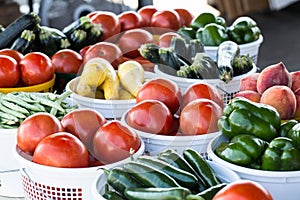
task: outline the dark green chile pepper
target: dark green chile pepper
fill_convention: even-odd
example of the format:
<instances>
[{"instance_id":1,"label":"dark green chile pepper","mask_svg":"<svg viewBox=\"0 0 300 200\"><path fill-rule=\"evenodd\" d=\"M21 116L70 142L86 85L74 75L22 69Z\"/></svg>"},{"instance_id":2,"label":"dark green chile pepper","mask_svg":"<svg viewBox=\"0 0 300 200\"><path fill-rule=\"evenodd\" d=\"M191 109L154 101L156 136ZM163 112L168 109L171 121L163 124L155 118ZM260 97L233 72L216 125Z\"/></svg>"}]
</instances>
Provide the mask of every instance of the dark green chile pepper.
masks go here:
<instances>
[{"instance_id":1,"label":"dark green chile pepper","mask_svg":"<svg viewBox=\"0 0 300 200\"><path fill-rule=\"evenodd\" d=\"M216 155L225 160L231 163L236 164L242 166L246 166L250 167L255 163L260 163L260 159L268 145L269 144L265 141L259 138L252 135L246 134L241 134L234 137L228 142L223 142L219 144L215 150Z\"/></svg>"},{"instance_id":2,"label":"dark green chile pepper","mask_svg":"<svg viewBox=\"0 0 300 200\"><path fill-rule=\"evenodd\" d=\"M235 42L239 44L249 43L254 41L258 40L261 34L261 31L254 20L251 18L247 16L243 16L238 18L232 23L232 25L228 27L227 32L230 39Z\"/></svg>"},{"instance_id":3,"label":"dark green chile pepper","mask_svg":"<svg viewBox=\"0 0 300 200\"><path fill-rule=\"evenodd\" d=\"M262 170L279 171L286 171L299 170L300 168L300 151L295 147L293 142L290 138L284 137L277 137L271 141L268 147L264 153L263 155L261 168Z\"/></svg>"},{"instance_id":4,"label":"dark green chile pepper","mask_svg":"<svg viewBox=\"0 0 300 200\"><path fill-rule=\"evenodd\" d=\"M279 135L283 137L287 137L288 133L292 127L298 123L298 121L294 119L289 119L291 120L288 120L282 123L279 129Z\"/></svg>"},{"instance_id":5,"label":"dark green chile pepper","mask_svg":"<svg viewBox=\"0 0 300 200\"><path fill-rule=\"evenodd\" d=\"M224 18L219 16L217 16L212 13L205 12L198 15L198 16L194 18L190 25L193 29L197 30L197 29L205 27L206 25L211 23L215 23L224 27L225 29L226 25L226 22Z\"/></svg>"},{"instance_id":6,"label":"dark green chile pepper","mask_svg":"<svg viewBox=\"0 0 300 200\"><path fill-rule=\"evenodd\" d=\"M297 149L298 148L300 151L300 123L296 123L294 126L293 125L289 131L288 130L287 137L289 138L293 141Z\"/></svg>"},{"instance_id":7,"label":"dark green chile pepper","mask_svg":"<svg viewBox=\"0 0 300 200\"><path fill-rule=\"evenodd\" d=\"M227 29L222 26L215 23L211 23L202 28L199 28L196 33L196 38L199 39L204 46L217 46L223 42L229 40L229 38L227 34L226 30Z\"/></svg>"}]
</instances>

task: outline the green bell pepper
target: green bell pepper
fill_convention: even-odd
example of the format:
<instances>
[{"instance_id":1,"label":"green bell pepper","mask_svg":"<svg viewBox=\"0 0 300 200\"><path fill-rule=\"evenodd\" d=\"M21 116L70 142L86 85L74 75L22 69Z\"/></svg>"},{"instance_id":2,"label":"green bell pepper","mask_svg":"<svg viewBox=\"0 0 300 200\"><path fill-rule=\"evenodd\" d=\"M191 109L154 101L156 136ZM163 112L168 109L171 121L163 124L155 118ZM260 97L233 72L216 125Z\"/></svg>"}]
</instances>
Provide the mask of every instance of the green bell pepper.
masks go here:
<instances>
[{"instance_id":1,"label":"green bell pepper","mask_svg":"<svg viewBox=\"0 0 300 200\"><path fill-rule=\"evenodd\" d=\"M284 122L280 125L279 131L279 135L283 137L287 137L289 132L292 127L298 123L298 121L294 119L289 119L291 120L288 120Z\"/></svg>"},{"instance_id":2,"label":"green bell pepper","mask_svg":"<svg viewBox=\"0 0 300 200\"><path fill-rule=\"evenodd\" d=\"M258 168L255 166L260 166L260 161L263 154L268 145L269 144L265 141L255 136L247 134L240 134L242 135L237 135L232 138L229 142L223 142L219 144L215 150L216 155L225 160L231 163L236 164L241 166L245 166L253 168Z\"/></svg>"},{"instance_id":3,"label":"green bell pepper","mask_svg":"<svg viewBox=\"0 0 300 200\"><path fill-rule=\"evenodd\" d=\"M178 29L177 33L183 37L184 38L188 40L195 39L196 31L191 27L182 26L182 27Z\"/></svg>"},{"instance_id":4,"label":"green bell pepper","mask_svg":"<svg viewBox=\"0 0 300 200\"><path fill-rule=\"evenodd\" d=\"M232 24L232 25L227 28L227 32L230 39L238 44L243 44L252 42L258 40L261 34L261 30L260 29L257 25L255 21L251 18L247 16L241 16L243 17L238 17Z\"/></svg>"},{"instance_id":5,"label":"green bell pepper","mask_svg":"<svg viewBox=\"0 0 300 200\"><path fill-rule=\"evenodd\" d=\"M199 39L204 46L217 46L223 42L229 40L229 38L227 34L226 30L227 29L222 26L215 23L210 23L203 27L198 29L196 33L196 38Z\"/></svg>"},{"instance_id":6,"label":"green bell pepper","mask_svg":"<svg viewBox=\"0 0 300 200\"><path fill-rule=\"evenodd\" d=\"M225 29L226 25L226 21L223 17L214 15L213 13L205 12L198 15L198 16L193 19L190 25L193 29L197 30L197 29L205 27L206 25L211 23L215 23L224 27Z\"/></svg>"},{"instance_id":7,"label":"green bell pepper","mask_svg":"<svg viewBox=\"0 0 300 200\"><path fill-rule=\"evenodd\" d=\"M245 98L233 98L224 108L223 115L219 118L218 122L218 126L221 131L223 135L230 139L236 135L243 134L248 134L256 136L264 140L269 141L273 139L278 136L278 130L280 126L281 122L279 114L274 107L265 104L257 103L251 101Z\"/></svg>"},{"instance_id":8,"label":"green bell pepper","mask_svg":"<svg viewBox=\"0 0 300 200\"><path fill-rule=\"evenodd\" d=\"M300 168L300 151L295 147L293 142L290 138L284 137L277 137L271 141L269 145L265 151L262 157L262 163L261 168L262 170L279 171L284 171L299 170Z\"/></svg>"},{"instance_id":9,"label":"green bell pepper","mask_svg":"<svg viewBox=\"0 0 300 200\"><path fill-rule=\"evenodd\" d=\"M300 123L296 123L295 125L290 128L287 134L287 137L291 139L294 143L297 149L298 148L300 151Z\"/></svg>"}]
</instances>

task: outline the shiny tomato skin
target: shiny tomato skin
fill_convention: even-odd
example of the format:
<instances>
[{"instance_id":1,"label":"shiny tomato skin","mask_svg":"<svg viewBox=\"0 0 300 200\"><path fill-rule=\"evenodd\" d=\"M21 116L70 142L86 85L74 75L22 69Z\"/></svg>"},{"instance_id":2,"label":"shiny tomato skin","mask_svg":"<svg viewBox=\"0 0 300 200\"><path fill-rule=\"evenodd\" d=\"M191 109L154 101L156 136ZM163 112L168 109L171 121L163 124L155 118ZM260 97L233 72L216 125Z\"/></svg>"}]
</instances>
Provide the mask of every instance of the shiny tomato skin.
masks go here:
<instances>
[{"instance_id":1,"label":"shiny tomato skin","mask_svg":"<svg viewBox=\"0 0 300 200\"><path fill-rule=\"evenodd\" d=\"M83 58L88 49L92 46L91 45L87 45L89 46L86 46L79 50L79 53L82 57Z\"/></svg>"},{"instance_id":2,"label":"shiny tomato skin","mask_svg":"<svg viewBox=\"0 0 300 200\"><path fill-rule=\"evenodd\" d=\"M136 101L137 103L142 101L145 100L151 99L158 100L164 103L169 109L172 114L175 114L179 109L182 96L180 88L176 83L168 79L161 77L157 77L151 79L145 83L143 85L139 90L136 97Z\"/></svg>"},{"instance_id":3,"label":"shiny tomato skin","mask_svg":"<svg viewBox=\"0 0 300 200\"><path fill-rule=\"evenodd\" d=\"M183 26L189 27L192 20L193 20L194 16L191 12L184 8L175 8L174 10L177 12L180 18L181 24Z\"/></svg>"},{"instance_id":4,"label":"shiny tomato skin","mask_svg":"<svg viewBox=\"0 0 300 200\"><path fill-rule=\"evenodd\" d=\"M137 12L141 15L143 23L142 23L144 27L149 27L150 25L151 20L152 16L157 10L157 8L155 6L151 5L146 5L148 6L141 7Z\"/></svg>"},{"instance_id":5,"label":"shiny tomato skin","mask_svg":"<svg viewBox=\"0 0 300 200\"><path fill-rule=\"evenodd\" d=\"M99 128L95 134L93 143L94 145L94 155L100 162L105 164L109 164L128 158L130 154L131 149L137 152L141 145L141 141L136 132L133 131L119 121L117 120L113 120L108 122Z\"/></svg>"},{"instance_id":6,"label":"shiny tomato skin","mask_svg":"<svg viewBox=\"0 0 300 200\"><path fill-rule=\"evenodd\" d=\"M62 125L66 132L72 133L74 135L80 139L86 146L91 153L93 149L93 138L96 132L102 125L106 123L106 120L104 116L98 112L94 110L85 108L79 108L81 109L76 109L72 111L65 115L64 116L61 120Z\"/></svg>"},{"instance_id":7,"label":"shiny tomato skin","mask_svg":"<svg viewBox=\"0 0 300 200\"><path fill-rule=\"evenodd\" d=\"M179 119L180 129L181 133L184 135L198 135L210 133L215 132L219 130L217 124L218 119L222 116L222 109L218 104L211 100L210 99L200 98L201 99L196 99L187 104L181 111Z\"/></svg>"},{"instance_id":8,"label":"shiny tomato skin","mask_svg":"<svg viewBox=\"0 0 300 200\"><path fill-rule=\"evenodd\" d=\"M263 187L260 183L254 181L248 180L239 180L230 183L216 193L212 200L232 200L236 199L241 200L259 200L257 199L266 200L273 200L273 198L267 189Z\"/></svg>"},{"instance_id":9,"label":"shiny tomato skin","mask_svg":"<svg viewBox=\"0 0 300 200\"><path fill-rule=\"evenodd\" d=\"M161 34L158 39L158 44L160 47L164 47L166 48L170 47L171 43L173 37L181 37L178 33L174 32L167 32L162 34Z\"/></svg>"},{"instance_id":10,"label":"shiny tomato skin","mask_svg":"<svg viewBox=\"0 0 300 200\"><path fill-rule=\"evenodd\" d=\"M126 116L126 121L128 125L138 130L154 134L165 135L170 135L172 131L173 120L173 116L172 114L165 104L157 100L143 100L132 107L128 112Z\"/></svg>"},{"instance_id":11,"label":"shiny tomato skin","mask_svg":"<svg viewBox=\"0 0 300 200\"><path fill-rule=\"evenodd\" d=\"M13 87L17 85L20 79L20 68L16 60L12 57L5 55L0 55L0 88L8 88Z\"/></svg>"},{"instance_id":12,"label":"shiny tomato skin","mask_svg":"<svg viewBox=\"0 0 300 200\"><path fill-rule=\"evenodd\" d=\"M34 152L32 161L39 164L48 166L66 168L83 168L89 166L89 154L86 148L82 142L76 137L70 133L66 132L58 132L51 135L47 136L39 142Z\"/></svg>"},{"instance_id":13,"label":"shiny tomato skin","mask_svg":"<svg viewBox=\"0 0 300 200\"><path fill-rule=\"evenodd\" d=\"M77 73L79 70L82 64L83 60L82 56L77 52L71 49L64 49L57 51L51 58L52 64L53 64L55 68L55 72L62 73Z\"/></svg>"},{"instance_id":14,"label":"shiny tomato skin","mask_svg":"<svg viewBox=\"0 0 300 200\"><path fill-rule=\"evenodd\" d=\"M28 117L22 122L17 131L17 146L23 151L32 155L38 143L45 137L52 134L57 132L64 131L64 130L61 123L57 118L52 115L48 113L37 113Z\"/></svg>"},{"instance_id":15,"label":"shiny tomato skin","mask_svg":"<svg viewBox=\"0 0 300 200\"><path fill-rule=\"evenodd\" d=\"M92 23L96 24L100 24L103 30L103 32L99 39L99 41L104 41L121 32L121 25L118 17L117 14L114 13L109 11L94 11L97 13L91 14L90 13Z\"/></svg>"},{"instance_id":16,"label":"shiny tomato skin","mask_svg":"<svg viewBox=\"0 0 300 200\"><path fill-rule=\"evenodd\" d=\"M130 10L131 11L125 11L119 14L118 16L121 26L121 32L132 29L137 28L138 28L142 27L142 23L143 23L141 15L138 12Z\"/></svg>"},{"instance_id":17,"label":"shiny tomato skin","mask_svg":"<svg viewBox=\"0 0 300 200\"><path fill-rule=\"evenodd\" d=\"M6 55L14 58L17 62L18 64L20 61L24 56L22 53L16 50L6 48L4 49L0 49L0 55Z\"/></svg>"},{"instance_id":18,"label":"shiny tomato skin","mask_svg":"<svg viewBox=\"0 0 300 200\"><path fill-rule=\"evenodd\" d=\"M39 52L30 52L25 55L21 60L19 64L20 65L21 73L21 79L23 84L27 86L30 86L39 84L44 83L51 80L53 77L55 70L55 69L51 61L51 58L46 55L46 54Z\"/></svg>"},{"instance_id":19,"label":"shiny tomato skin","mask_svg":"<svg viewBox=\"0 0 300 200\"><path fill-rule=\"evenodd\" d=\"M139 56L140 56L140 54L138 50L142 44L148 43L152 43L153 41L153 35L148 31L144 29L140 28L135 28L137 29L133 29L126 31L120 36L119 41L119 46L125 57L131 58L135 58Z\"/></svg>"},{"instance_id":20,"label":"shiny tomato skin","mask_svg":"<svg viewBox=\"0 0 300 200\"><path fill-rule=\"evenodd\" d=\"M153 14L151 19L150 26L153 27L157 27L169 29L177 31L181 26L181 23L180 18L177 12L173 10L159 10Z\"/></svg>"},{"instance_id":21,"label":"shiny tomato skin","mask_svg":"<svg viewBox=\"0 0 300 200\"><path fill-rule=\"evenodd\" d=\"M85 63L92 58L98 57L103 58L110 62L116 70L120 63L122 63L123 59L123 54L121 50L118 45L115 44L110 42L106 42L102 41L104 42L99 42L90 46L90 47L86 52L83 58L83 62Z\"/></svg>"}]
</instances>

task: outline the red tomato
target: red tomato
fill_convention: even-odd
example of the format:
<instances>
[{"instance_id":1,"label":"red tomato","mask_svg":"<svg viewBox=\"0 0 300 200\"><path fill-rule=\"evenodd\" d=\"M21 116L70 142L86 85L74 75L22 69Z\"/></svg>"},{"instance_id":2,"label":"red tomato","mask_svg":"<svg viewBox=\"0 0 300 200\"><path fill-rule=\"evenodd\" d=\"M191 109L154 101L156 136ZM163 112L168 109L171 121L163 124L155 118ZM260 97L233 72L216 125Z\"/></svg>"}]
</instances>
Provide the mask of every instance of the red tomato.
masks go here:
<instances>
[{"instance_id":1,"label":"red tomato","mask_svg":"<svg viewBox=\"0 0 300 200\"><path fill-rule=\"evenodd\" d=\"M55 72L64 73L77 73L79 70L82 64L83 60L82 56L77 52L71 49L64 49L57 51L51 58L52 64L53 64L55 68Z\"/></svg>"},{"instance_id":2,"label":"red tomato","mask_svg":"<svg viewBox=\"0 0 300 200\"><path fill-rule=\"evenodd\" d=\"M241 200L259 200L257 199L266 200L273 200L273 198L267 189L257 182L249 180L238 180L240 181L235 181L230 183L226 186L217 192L217 193L213 198L212 200L232 200L236 199Z\"/></svg>"},{"instance_id":3,"label":"red tomato","mask_svg":"<svg viewBox=\"0 0 300 200\"><path fill-rule=\"evenodd\" d=\"M158 45L161 47L166 47L166 48L170 47L171 41L173 37L181 37L178 33L174 32L166 32L159 36L158 41Z\"/></svg>"},{"instance_id":4,"label":"red tomato","mask_svg":"<svg viewBox=\"0 0 300 200\"><path fill-rule=\"evenodd\" d=\"M209 99L202 98L200 99L196 99L187 104L182 110L180 114L179 125L180 123L180 130L183 135L198 135L205 134L218 131L219 130L217 124L218 119L222 116L223 111L221 107L216 103L213 101Z\"/></svg>"},{"instance_id":5,"label":"red tomato","mask_svg":"<svg viewBox=\"0 0 300 200\"><path fill-rule=\"evenodd\" d=\"M105 164L109 164L128 158L130 155L131 150L138 151L141 145L141 141L137 134L130 129L119 121L113 120L108 122L99 128L96 133L94 137L94 156L101 162Z\"/></svg>"},{"instance_id":6,"label":"red tomato","mask_svg":"<svg viewBox=\"0 0 300 200\"><path fill-rule=\"evenodd\" d=\"M183 26L189 27L191 22L192 21L194 17L192 13L186 9L182 8L177 8L175 9L174 9L178 14L180 18L181 24Z\"/></svg>"},{"instance_id":7,"label":"red tomato","mask_svg":"<svg viewBox=\"0 0 300 200\"><path fill-rule=\"evenodd\" d=\"M128 125L136 129L141 131L150 133L163 135L167 135L171 134L173 122L173 116L172 114L166 105L160 101L156 100L143 100L138 103L131 108L128 112L126 117L126 121Z\"/></svg>"},{"instance_id":8,"label":"red tomato","mask_svg":"<svg viewBox=\"0 0 300 200\"><path fill-rule=\"evenodd\" d=\"M24 56L22 53L16 50L10 49L1 49L0 51L0 55L6 55L14 58L17 62L18 64L20 61Z\"/></svg>"},{"instance_id":9,"label":"red tomato","mask_svg":"<svg viewBox=\"0 0 300 200\"><path fill-rule=\"evenodd\" d=\"M54 133L59 132L64 130L61 123L60 122L57 118L52 115L48 113L36 113L26 118L19 127L17 133L17 146L22 150L27 153L32 154L34 151L38 143L45 137Z\"/></svg>"},{"instance_id":10,"label":"red tomato","mask_svg":"<svg viewBox=\"0 0 300 200\"><path fill-rule=\"evenodd\" d=\"M39 142L34 152L32 161L39 164L44 165L55 167L70 168L80 168L89 166L89 154L86 148L82 142L76 137L70 133L66 132L58 132L53 134L46 137Z\"/></svg>"},{"instance_id":11,"label":"red tomato","mask_svg":"<svg viewBox=\"0 0 300 200\"><path fill-rule=\"evenodd\" d=\"M160 77L155 78L151 79L150 80L143 84L143 85L139 90L136 97L136 101L137 103L149 99L158 100L162 102L168 107L172 114L174 114L178 111L180 107L180 103L182 96L180 88L176 83L168 79Z\"/></svg>"},{"instance_id":12,"label":"red tomato","mask_svg":"<svg viewBox=\"0 0 300 200\"><path fill-rule=\"evenodd\" d=\"M106 120L104 116L96 111L91 109L81 108L82 109L77 109L70 112L64 116L61 120L62 125L66 132L72 133L74 135L80 139L86 146L91 153L93 149L93 138L98 128L102 126L102 125L106 123Z\"/></svg>"},{"instance_id":13,"label":"red tomato","mask_svg":"<svg viewBox=\"0 0 300 200\"><path fill-rule=\"evenodd\" d=\"M9 56L5 55L0 55L0 88L8 88L13 87L17 85L20 79L20 68L16 60L13 58Z\"/></svg>"},{"instance_id":14,"label":"red tomato","mask_svg":"<svg viewBox=\"0 0 300 200\"><path fill-rule=\"evenodd\" d=\"M141 8L137 11L141 16L142 18L144 28L145 27L149 27L150 25L151 20L152 16L157 10L157 8L152 5L148 5L146 6L145 6Z\"/></svg>"},{"instance_id":15,"label":"red tomato","mask_svg":"<svg viewBox=\"0 0 300 200\"><path fill-rule=\"evenodd\" d=\"M188 87L184 93L182 97L182 108L183 108L190 102L195 99L204 98L206 98L215 101L219 106L223 108L224 106L223 98L222 95L218 89L214 86L208 83L204 82L196 82Z\"/></svg>"},{"instance_id":16,"label":"red tomato","mask_svg":"<svg viewBox=\"0 0 300 200\"><path fill-rule=\"evenodd\" d=\"M137 12L133 11L129 10L131 11L125 11L119 14L118 16L121 26L121 31L124 31L136 28L138 28L142 27L143 23L141 15Z\"/></svg>"},{"instance_id":17,"label":"red tomato","mask_svg":"<svg viewBox=\"0 0 300 200\"><path fill-rule=\"evenodd\" d=\"M123 54L119 46L113 43L107 42L98 42L90 47L86 52L84 56L83 61L84 63L88 61L89 59L97 57L103 58L110 62L116 70L120 63L122 63L123 55Z\"/></svg>"},{"instance_id":18,"label":"red tomato","mask_svg":"<svg viewBox=\"0 0 300 200\"><path fill-rule=\"evenodd\" d=\"M121 25L118 17L115 13L108 11L94 11L97 13L94 13L90 14L92 23L96 24L100 24L103 30L103 32L101 36L100 37L100 41L102 41L106 40L115 35L121 32Z\"/></svg>"},{"instance_id":19,"label":"red tomato","mask_svg":"<svg viewBox=\"0 0 300 200\"><path fill-rule=\"evenodd\" d=\"M157 10L152 16L150 24L151 27L157 27L169 29L177 31L181 26L181 23L180 18L177 12L173 10Z\"/></svg>"},{"instance_id":20,"label":"red tomato","mask_svg":"<svg viewBox=\"0 0 300 200\"><path fill-rule=\"evenodd\" d=\"M153 42L153 35L149 32L146 30L138 28L139 29L132 29L124 32L120 38L119 39L119 46L124 55L125 56L131 58L135 58L139 56L140 56L140 54L138 50L142 44L149 43Z\"/></svg>"},{"instance_id":21,"label":"red tomato","mask_svg":"<svg viewBox=\"0 0 300 200\"><path fill-rule=\"evenodd\" d=\"M89 46L86 46L79 51L79 53L82 57L83 58L85 54L91 45L87 45Z\"/></svg>"},{"instance_id":22,"label":"red tomato","mask_svg":"<svg viewBox=\"0 0 300 200\"><path fill-rule=\"evenodd\" d=\"M25 55L21 60L19 64L20 64L21 72L21 79L24 84L24 85L29 86L40 84L51 80L53 77L55 70L55 69L51 61L51 58L46 55L46 54L39 52L30 52Z\"/></svg>"}]
</instances>

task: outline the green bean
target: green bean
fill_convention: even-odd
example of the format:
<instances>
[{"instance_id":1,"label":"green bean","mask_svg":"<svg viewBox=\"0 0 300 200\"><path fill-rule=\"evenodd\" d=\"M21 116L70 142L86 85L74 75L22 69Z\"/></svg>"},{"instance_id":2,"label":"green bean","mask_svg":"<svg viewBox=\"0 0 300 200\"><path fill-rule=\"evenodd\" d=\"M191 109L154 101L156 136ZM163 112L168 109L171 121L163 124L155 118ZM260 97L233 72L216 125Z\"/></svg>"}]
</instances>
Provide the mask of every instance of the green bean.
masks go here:
<instances>
[{"instance_id":1,"label":"green bean","mask_svg":"<svg viewBox=\"0 0 300 200\"><path fill-rule=\"evenodd\" d=\"M28 103L29 102L23 100L23 99L20 95L16 94L8 93L6 96L2 97L2 99L12 102L24 107L25 108L30 109L28 110L39 111L44 111L39 108L39 107L32 105L34 104Z\"/></svg>"},{"instance_id":2,"label":"green bean","mask_svg":"<svg viewBox=\"0 0 300 200\"><path fill-rule=\"evenodd\" d=\"M17 124L17 122L9 119L3 118L1 118L1 122L2 124L11 125Z\"/></svg>"},{"instance_id":3,"label":"green bean","mask_svg":"<svg viewBox=\"0 0 300 200\"><path fill-rule=\"evenodd\" d=\"M19 112L8 108L1 103L3 102L0 102L0 109L1 111L12 115L22 119L23 118L25 119L27 116L22 113Z\"/></svg>"},{"instance_id":4,"label":"green bean","mask_svg":"<svg viewBox=\"0 0 300 200\"><path fill-rule=\"evenodd\" d=\"M50 99L43 97L39 95L37 95L33 93L30 94L31 97L36 99L42 104L48 106L52 108L53 107L58 110L64 112L64 110L60 105L60 104L55 101L51 101Z\"/></svg>"},{"instance_id":5,"label":"green bean","mask_svg":"<svg viewBox=\"0 0 300 200\"><path fill-rule=\"evenodd\" d=\"M15 121L18 121L18 118L15 116L7 113L1 112L0 113L0 117L3 118Z\"/></svg>"},{"instance_id":6,"label":"green bean","mask_svg":"<svg viewBox=\"0 0 300 200\"><path fill-rule=\"evenodd\" d=\"M6 106L6 107L14 110L18 112L22 113L26 115L30 114L28 110L16 104L12 103L8 101L3 100L1 101L2 105Z\"/></svg>"}]
</instances>

